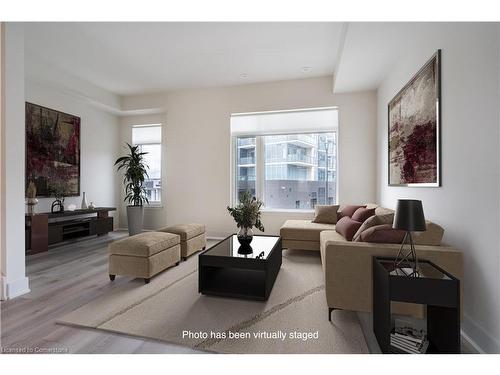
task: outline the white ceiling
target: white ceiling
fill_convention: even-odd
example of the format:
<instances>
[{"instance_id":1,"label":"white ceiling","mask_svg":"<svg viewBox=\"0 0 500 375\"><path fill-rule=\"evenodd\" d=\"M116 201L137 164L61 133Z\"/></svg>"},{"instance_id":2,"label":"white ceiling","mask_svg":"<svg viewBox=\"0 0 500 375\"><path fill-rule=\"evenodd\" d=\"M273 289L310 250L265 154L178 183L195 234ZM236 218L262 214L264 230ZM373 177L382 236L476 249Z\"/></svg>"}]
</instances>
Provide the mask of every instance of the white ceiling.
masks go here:
<instances>
[{"instance_id":1,"label":"white ceiling","mask_svg":"<svg viewBox=\"0 0 500 375\"><path fill-rule=\"evenodd\" d=\"M376 89L389 72L397 63L400 58L411 51L409 47L419 39L426 27L424 23L416 23L364 22L358 23L354 22L348 24L344 45L335 73L335 93L359 91Z\"/></svg>"},{"instance_id":2,"label":"white ceiling","mask_svg":"<svg viewBox=\"0 0 500 375\"><path fill-rule=\"evenodd\" d=\"M37 61L54 67L115 94L124 95L150 93L180 89L241 84L255 82L272 81L331 75L336 63L338 47L341 37L341 23L120 23L27 23L25 31L26 58L31 60L27 66L33 66ZM311 67L311 72L303 72L302 67ZM246 74L248 78L242 78L241 74Z\"/></svg>"}]
</instances>

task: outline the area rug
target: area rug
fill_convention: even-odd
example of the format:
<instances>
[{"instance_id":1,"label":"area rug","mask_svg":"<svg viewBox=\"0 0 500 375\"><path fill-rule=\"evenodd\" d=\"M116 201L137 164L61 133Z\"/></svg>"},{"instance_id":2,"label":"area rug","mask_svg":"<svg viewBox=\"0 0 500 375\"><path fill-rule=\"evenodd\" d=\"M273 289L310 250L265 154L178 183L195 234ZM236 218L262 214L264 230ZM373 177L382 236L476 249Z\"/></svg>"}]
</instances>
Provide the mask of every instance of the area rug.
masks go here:
<instances>
[{"instance_id":1,"label":"area rug","mask_svg":"<svg viewBox=\"0 0 500 375\"><path fill-rule=\"evenodd\" d=\"M58 320L59 324L91 328L169 342L190 347L201 351L221 353L369 353L357 315L353 312L335 310L332 314L332 323L327 320L327 308L322 271L319 254L308 252L284 251L282 266L268 301L261 302L199 295L198 290L197 256L193 256L179 266L169 269L152 279L150 284L145 285L142 280L132 280L110 291Z\"/></svg>"}]
</instances>

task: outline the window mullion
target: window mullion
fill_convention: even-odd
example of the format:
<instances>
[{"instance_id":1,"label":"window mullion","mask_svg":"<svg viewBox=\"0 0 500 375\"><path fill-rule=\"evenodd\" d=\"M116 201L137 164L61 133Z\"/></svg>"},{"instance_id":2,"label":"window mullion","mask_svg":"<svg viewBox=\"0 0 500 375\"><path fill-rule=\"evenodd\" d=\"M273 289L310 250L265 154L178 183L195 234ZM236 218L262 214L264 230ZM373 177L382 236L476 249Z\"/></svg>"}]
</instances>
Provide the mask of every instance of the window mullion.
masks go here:
<instances>
[{"instance_id":1,"label":"window mullion","mask_svg":"<svg viewBox=\"0 0 500 375\"><path fill-rule=\"evenodd\" d=\"M256 195L259 199L264 200L264 196L265 192L264 190L265 174L265 153L263 141L263 137L259 135L256 139Z\"/></svg>"}]
</instances>

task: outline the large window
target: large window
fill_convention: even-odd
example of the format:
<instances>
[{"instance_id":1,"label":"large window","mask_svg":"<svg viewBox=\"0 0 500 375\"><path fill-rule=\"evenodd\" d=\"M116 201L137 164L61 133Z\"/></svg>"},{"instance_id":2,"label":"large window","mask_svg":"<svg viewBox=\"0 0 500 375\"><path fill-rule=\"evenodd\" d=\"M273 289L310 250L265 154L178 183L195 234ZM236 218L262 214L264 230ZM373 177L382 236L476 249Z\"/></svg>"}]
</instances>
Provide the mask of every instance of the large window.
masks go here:
<instances>
[{"instance_id":1,"label":"large window","mask_svg":"<svg viewBox=\"0 0 500 375\"><path fill-rule=\"evenodd\" d=\"M142 125L134 126L132 130L132 141L134 145L138 145L141 152L145 152L148 154L144 155L144 162L149 166L148 173L149 177L145 182L148 199L150 204L157 205L161 203L161 193L162 189L161 172L161 150L162 146L161 141L161 124L155 124L153 125Z\"/></svg>"},{"instance_id":2,"label":"large window","mask_svg":"<svg viewBox=\"0 0 500 375\"><path fill-rule=\"evenodd\" d=\"M326 125L314 120L319 118L317 111L300 111L299 117L295 111L277 113L271 121L268 117L255 119L254 123L261 125L265 122L267 126L254 129L254 134L235 134L239 129L232 123L234 153L234 200L238 200L243 192L248 191L262 199L267 209L310 210L317 204L335 204L337 200L337 135L336 112L333 122L331 116L322 116L323 122L328 122L330 131L324 131ZM251 116L267 116L264 114L249 115L242 119L236 119L236 125L245 123L244 133L252 133ZM300 121L305 121L305 125L316 124L315 132L304 131L307 126L302 126ZM274 133L273 127L279 121L281 134ZM287 121L290 121L289 132L284 131L287 127ZM303 130L298 132L297 123ZM307 114L312 114L309 122ZM273 133L266 135L266 130Z\"/></svg>"},{"instance_id":3,"label":"large window","mask_svg":"<svg viewBox=\"0 0 500 375\"><path fill-rule=\"evenodd\" d=\"M246 191L250 191L254 196L256 193L256 142L256 137L238 137L236 143L237 150L236 153L237 158L236 165L237 165L236 172L236 181L238 197Z\"/></svg>"}]
</instances>

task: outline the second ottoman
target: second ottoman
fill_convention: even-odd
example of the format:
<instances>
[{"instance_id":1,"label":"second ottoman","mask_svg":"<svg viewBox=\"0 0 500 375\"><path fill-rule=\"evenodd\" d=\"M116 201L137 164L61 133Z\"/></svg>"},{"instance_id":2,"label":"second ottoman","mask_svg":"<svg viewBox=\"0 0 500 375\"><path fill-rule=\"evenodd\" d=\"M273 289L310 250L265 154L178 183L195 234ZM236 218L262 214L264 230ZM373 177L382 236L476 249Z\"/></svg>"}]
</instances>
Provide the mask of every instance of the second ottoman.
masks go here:
<instances>
[{"instance_id":1,"label":"second ottoman","mask_svg":"<svg viewBox=\"0 0 500 375\"><path fill-rule=\"evenodd\" d=\"M188 224L181 224L165 227L160 229L159 231L164 232L180 235L181 255L183 260L187 260L187 257L198 251L206 249L206 242L205 225L201 224L193 223Z\"/></svg>"}]
</instances>

